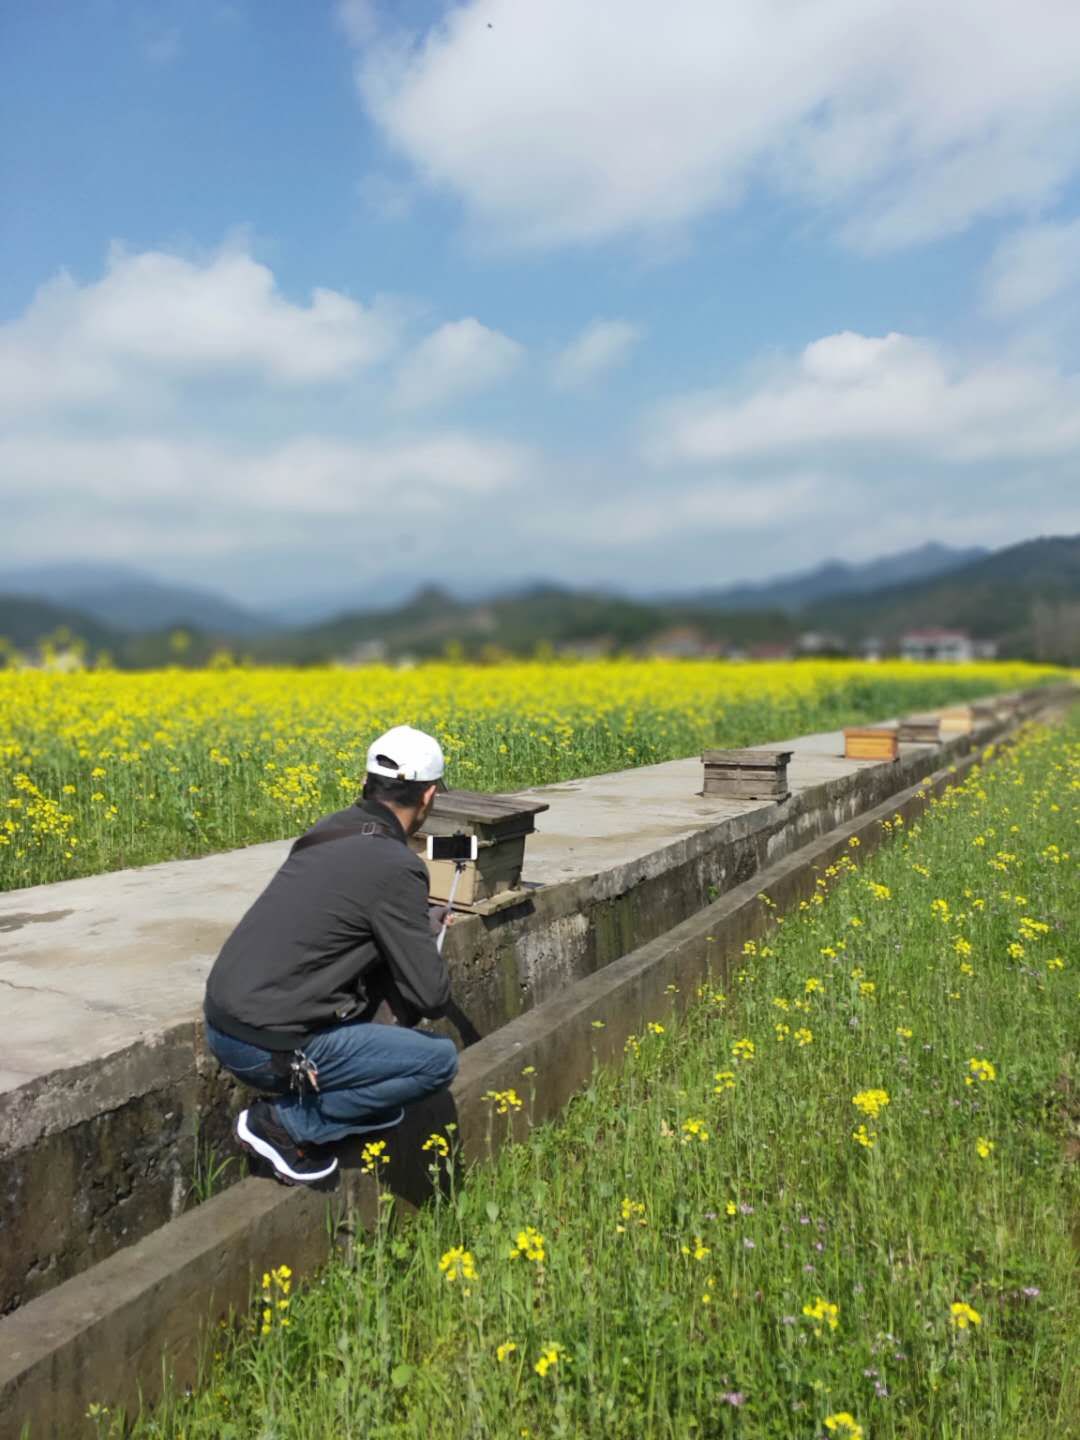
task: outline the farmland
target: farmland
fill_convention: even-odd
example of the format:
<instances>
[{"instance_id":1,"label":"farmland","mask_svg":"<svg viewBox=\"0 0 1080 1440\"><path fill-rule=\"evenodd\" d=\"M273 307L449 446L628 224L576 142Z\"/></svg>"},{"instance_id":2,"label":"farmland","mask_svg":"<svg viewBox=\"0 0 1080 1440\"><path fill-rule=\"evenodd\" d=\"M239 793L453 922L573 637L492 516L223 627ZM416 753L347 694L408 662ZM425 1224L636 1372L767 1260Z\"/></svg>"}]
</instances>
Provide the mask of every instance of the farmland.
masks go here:
<instances>
[{"instance_id":1,"label":"farmland","mask_svg":"<svg viewBox=\"0 0 1080 1440\"><path fill-rule=\"evenodd\" d=\"M748 745L1034 683L1057 672L1030 665L934 666L816 662L739 665L714 662L615 661L591 663L434 664L413 669L260 669L54 674L32 671L0 671L0 890L209 852L293 834L356 795L369 739L391 724L408 722L436 733L448 754L450 782L460 787L503 791L683 756L710 744Z\"/></svg>"},{"instance_id":2,"label":"farmland","mask_svg":"<svg viewBox=\"0 0 1080 1440\"><path fill-rule=\"evenodd\" d=\"M405 1225L395 1225L389 1196L376 1231L305 1292L294 1291L286 1251L276 1258L247 1331L223 1340L204 1389L139 1421L136 1436L419 1437L687 1436L814 1437L885 1440L916 1436L1047 1437L1069 1434L1080 1408L1080 1317L1075 1224L1080 1202L1080 1061L1077 1054L1076 835L1080 726L1031 728L1016 746L989 754L916 823L886 822L886 844L864 863L856 845L820 876L814 897L784 917L761 895L776 924L693 995L676 996L631 1039L619 1070L601 1070L558 1122L540 1127ZM490 1101L493 1126L529 1100L529 1074ZM428 1141L432 1165L454 1142L453 1133ZM119 1421L99 1413L102 1434Z\"/></svg>"}]
</instances>

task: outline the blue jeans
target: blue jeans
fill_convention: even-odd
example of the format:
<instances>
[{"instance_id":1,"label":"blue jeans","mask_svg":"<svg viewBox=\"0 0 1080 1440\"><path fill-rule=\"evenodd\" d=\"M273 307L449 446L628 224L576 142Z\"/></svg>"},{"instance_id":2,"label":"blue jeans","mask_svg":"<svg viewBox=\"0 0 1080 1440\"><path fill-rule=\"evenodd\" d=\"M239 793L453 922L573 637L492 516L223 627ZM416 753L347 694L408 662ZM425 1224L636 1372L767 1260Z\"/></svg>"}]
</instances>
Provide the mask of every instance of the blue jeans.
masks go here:
<instances>
[{"instance_id":1,"label":"blue jeans","mask_svg":"<svg viewBox=\"0 0 1080 1440\"><path fill-rule=\"evenodd\" d=\"M206 1023L207 1045L224 1068L245 1085L277 1096L273 1103L275 1117L297 1144L325 1144L396 1118L400 1108L448 1086L458 1070L457 1050L451 1039L394 1025L363 1022L337 1026L311 1035L303 1045L304 1053L317 1068L319 1089L316 1094L306 1088L302 1096L291 1090L288 1078L274 1071L272 1052L227 1035Z\"/></svg>"}]
</instances>

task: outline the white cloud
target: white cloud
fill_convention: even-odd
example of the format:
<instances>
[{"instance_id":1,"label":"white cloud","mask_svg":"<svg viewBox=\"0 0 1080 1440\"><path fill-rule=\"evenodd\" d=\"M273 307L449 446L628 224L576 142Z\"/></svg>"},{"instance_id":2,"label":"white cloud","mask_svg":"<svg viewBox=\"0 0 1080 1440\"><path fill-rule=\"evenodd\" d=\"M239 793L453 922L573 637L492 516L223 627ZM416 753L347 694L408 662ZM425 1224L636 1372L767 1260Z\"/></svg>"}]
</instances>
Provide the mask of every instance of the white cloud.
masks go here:
<instances>
[{"instance_id":1,"label":"white cloud","mask_svg":"<svg viewBox=\"0 0 1080 1440\"><path fill-rule=\"evenodd\" d=\"M371 5L345 0L342 18L360 53L357 70L361 95L393 148L410 160L421 177L462 197L478 232L492 239L538 245L595 241L623 233L663 231L740 200L748 185L764 183L830 213L849 242L871 250L903 245L958 231L980 216L1031 210L1052 200L1080 162L1080 5L1065 0L823 0L793 5L790 0L674 0L660 8L651 0L548 0L543 4L485 0L454 6L422 38L395 31L378 35Z\"/></svg>"},{"instance_id":2,"label":"white cloud","mask_svg":"<svg viewBox=\"0 0 1080 1440\"><path fill-rule=\"evenodd\" d=\"M267 532L298 540L304 527L352 520L376 529L408 530L411 524L437 525L449 501L512 494L531 474L534 458L524 447L452 430L421 436L365 442L302 435L274 447L239 447L202 439L15 435L0 438L0 464L9 521L20 525L27 536L47 534L50 555L65 553L57 543L67 520L72 553L86 552L88 515L110 534L114 516L121 515L121 527L144 520L157 530L157 550L190 549L208 553L266 538Z\"/></svg>"},{"instance_id":3,"label":"white cloud","mask_svg":"<svg viewBox=\"0 0 1080 1440\"><path fill-rule=\"evenodd\" d=\"M998 246L988 266L984 282L984 304L992 314L1008 319L1022 315L1080 287L1080 219L1065 223L1048 223L1028 226L1005 237Z\"/></svg>"},{"instance_id":4,"label":"white cloud","mask_svg":"<svg viewBox=\"0 0 1080 1440\"><path fill-rule=\"evenodd\" d=\"M0 328L0 405L16 416L30 410L98 406L110 399L145 392L157 384L233 375L281 386L304 386L348 379L354 372L383 358L396 341L392 310L381 302L368 309L337 291L316 288L308 305L296 305L282 296L270 269L239 249L225 249L201 264L157 250L133 254L114 247L103 279L81 285L64 272L40 287L24 315Z\"/></svg>"},{"instance_id":5,"label":"white cloud","mask_svg":"<svg viewBox=\"0 0 1080 1440\"><path fill-rule=\"evenodd\" d=\"M490 329L471 316L455 322L446 323L423 339L401 363L396 380L395 400L400 407L410 409L433 407L489 387L508 377L520 364L525 352L520 344L498 331Z\"/></svg>"},{"instance_id":6,"label":"white cloud","mask_svg":"<svg viewBox=\"0 0 1080 1440\"><path fill-rule=\"evenodd\" d=\"M594 320L557 356L553 368L553 382L559 388L576 388L624 361L641 337L640 328L628 322L615 320Z\"/></svg>"},{"instance_id":7,"label":"white cloud","mask_svg":"<svg viewBox=\"0 0 1080 1440\"><path fill-rule=\"evenodd\" d=\"M841 463L879 466L914 457L950 465L977 462L1030 461L1080 455L1080 376L1004 360L964 362L931 342L898 334L872 338L847 332L822 338L806 346L798 359L778 361L756 384L740 393L716 391L683 396L655 415L648 446L654 461L726 464L827 457Z\"/></svg>"},{"instance_id":8,"label":"white cloud","mask_svg":"<svg viewBox=\"0 0 1080 1440\"><path fill-rule=\"evenodd\" d=\"M811 513L820 514L830 494L827 477L813 473L794 472L762 477L749 484L746 478L724 473L687 485L638 485L634 489L593 499L578 497L574 506L578 535L587 534L591 546L601 553L717 535L736 536L774 532ZM546 507L534 520L537 532L556 540L571 528L566 506Z\"/></svg>"}]
</instances>

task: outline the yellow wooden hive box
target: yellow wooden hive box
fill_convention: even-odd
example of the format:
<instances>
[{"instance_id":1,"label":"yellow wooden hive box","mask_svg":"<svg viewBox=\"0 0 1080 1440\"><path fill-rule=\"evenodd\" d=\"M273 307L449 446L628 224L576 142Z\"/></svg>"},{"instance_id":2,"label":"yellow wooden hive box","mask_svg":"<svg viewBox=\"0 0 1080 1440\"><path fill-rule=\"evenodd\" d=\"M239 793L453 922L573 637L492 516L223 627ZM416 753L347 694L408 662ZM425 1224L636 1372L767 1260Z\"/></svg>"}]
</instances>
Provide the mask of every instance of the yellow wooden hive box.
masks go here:
<instances>
[{"instance_id":1,"label":"yellow wooden hive box","mask_svg":"<svg viewBox=\"0 0 1080 1440\"><path fill-rule=\"evenodd\" d=\"M844 729L845 758L880 761L892 761L898 758L898 745L897 732L894 727L853 727Z\"/></svg>"}]
</instances>

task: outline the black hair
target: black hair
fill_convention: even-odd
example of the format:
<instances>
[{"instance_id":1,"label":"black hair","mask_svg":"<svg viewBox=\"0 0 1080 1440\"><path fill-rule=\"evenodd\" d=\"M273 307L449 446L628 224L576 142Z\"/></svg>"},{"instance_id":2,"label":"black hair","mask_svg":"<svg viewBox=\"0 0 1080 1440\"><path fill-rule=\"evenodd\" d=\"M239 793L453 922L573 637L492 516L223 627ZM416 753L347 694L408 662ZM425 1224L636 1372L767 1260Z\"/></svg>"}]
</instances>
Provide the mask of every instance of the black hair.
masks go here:
<instances>
[{"instance_id":1,"label":"black hair","mask_svg":"<svg viewBox=\"0 0 1080 1440\"><path fill-rule=\"evenodd\" d=\"M406 780L368 773L365 778L361 798L405 809L415 809L420 806L424 792L433 785L435 781Z\"/></svg>"}]
</instances>

